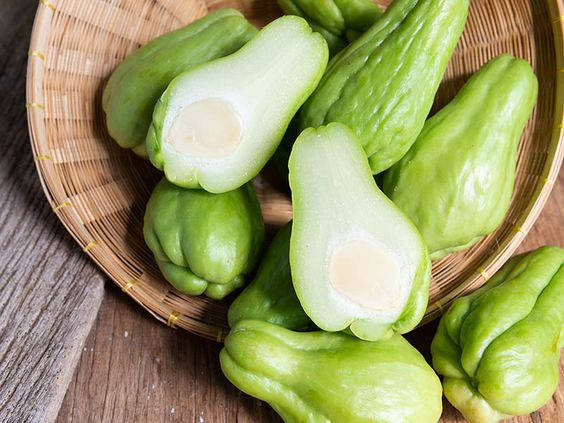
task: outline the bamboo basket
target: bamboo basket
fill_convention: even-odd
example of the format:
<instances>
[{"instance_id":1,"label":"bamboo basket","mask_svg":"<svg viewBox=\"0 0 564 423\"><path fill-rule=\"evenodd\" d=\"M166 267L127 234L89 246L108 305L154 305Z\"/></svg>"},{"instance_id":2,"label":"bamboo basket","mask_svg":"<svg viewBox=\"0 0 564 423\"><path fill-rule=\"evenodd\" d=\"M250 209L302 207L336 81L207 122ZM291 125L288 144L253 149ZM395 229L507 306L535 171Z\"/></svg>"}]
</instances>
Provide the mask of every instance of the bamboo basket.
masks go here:
<instances>
[{"instance_id":1,"label":"bamboo basket","mask_svg":"<svg viewBox=\"0 0 564 423\"><path fill-rule=\"evenodd\" d=\"M112 70L129 54L156 36L186 24L214 10L225 7L239 8L254 24L263 25L281 13L274 0L40 0L31 41L27 80L27 104L30 136L38 172L48 200L61 221L83 249L122 289L158 319L170 326L177 326L207 338L221 340L227 330L226 315L229 299L221 302L180 294L162 279L142 236L142 224L145 204L160 175L149 163L118 147L107 134L101 104L103 87ZM527 60L534 66L540 82L538 103L520 144L515 194L504 224L495 232L466 252L451 255L434 264L429 306L424 321L434 319L453 299L482 285L515 251L537 218L550 193L564 155L564 77L563 50L564 6L562 0L472 0L466 29L449 66L436 100L435 109L449 101L470 75L488 60L504 51ZM269 229L277 227L291 219L290 197L267 175L263 174L254 180Z\"/></svg>"}]
</instances>

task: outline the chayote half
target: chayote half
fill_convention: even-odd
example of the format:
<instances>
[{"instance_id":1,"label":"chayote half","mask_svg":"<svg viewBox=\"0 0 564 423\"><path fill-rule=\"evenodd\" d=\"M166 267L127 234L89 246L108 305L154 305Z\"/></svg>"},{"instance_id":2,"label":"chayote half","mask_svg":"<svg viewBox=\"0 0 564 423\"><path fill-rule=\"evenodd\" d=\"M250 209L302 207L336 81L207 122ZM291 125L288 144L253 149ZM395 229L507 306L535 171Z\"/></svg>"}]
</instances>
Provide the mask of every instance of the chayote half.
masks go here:
<instances>
[{"instance_id":1,"label":"chayote half","mask_svg":"<svg viewBox=\"0 0 564 423\"><path fill-rule=\"evenodd\" d=\"M144 221L144 236L147 244L153 253L157 263L165 278L177 289L181 292L192 295L204 294L215 299L221 299L237 288L243 285L245 276L253 271L259 259L264 238L264 226L258 201L250 183L238 189L224 194L211 194L202 190L191 190L176 186L163 179L155 188L147 205Z\"/></svg>"},{"instance_id":2,"label":"chayote half","mask_svg":"<svg viewBox=\"0 0 564 423\"><path fill-rule=\"evenodd\" d=\"M395 0L380 19L367 31L332 60L317 88L301 110L301 128L316 127L332 122L341 122L354 131L361 141L369 160L372 172L376 174L390 167L406 153L419 134L430 110L437 90L451 56L465 25L469 0Z\"/></svg>"},{"instance_id":3,"label":"chayote half","mask_svg":"<svg viewBox=\"0 0 564 423\"><path fill-rule=\"evenodd\" d=\"M103 108L106 114L106 122L109 133L121 147L133 149L137 154L146 157L145 142L155 104L172 79L182 72L208 61L231 54L248 42L258 31L238 11L231 9L221 9L202 18L182 28L157 38L138 50L118 66L109 79L103 94Z\"/></svg>"},{"instance_id":4,"label":"chayote half","mask_svg":"<svg viewBox=\"0 0 564 423\"><path fill-rule=\"evenodd\" d=\"M557 247L544 247L513 258L482 288L467 296L457 299L442 318L431 346L434 369L444 377L443 384L446 398L472 423L485 423L496 422L514 415L528 414L539 408L549 400L558 384L560 350L564 341L564 250Z\"/></svg>"},{"instance_id":5,"label":"chayote half","mask_svg":"<svg viewBox=\"0 0 564 423\"><path fill-rule=\"evenodd\" d=\"M523 130L532 112L537 96L537 79L528 63L503 54L489 62L469 80L452 102L427 121L418 139L406 155L386 173L383 190L396 205L410 217L425 239L433 260L439 259L452 252L466 249L496 229L502 221L509 207L513 191L518 147Z\"/></svg>"},{"instance_id":6,"label":"chayote half","mask_svg":"<svg viewBox=\"0 0 564 423\"><path fill-rule=\"evenodd\" d=\"M238 188L257 175L276 150L292 117L315 88L325 69L328 58L327 44L319 34L313 32L305 20L295 16L283 16L268 24L249 43L232 55L209 62L180 75L173 80L157 103L147 138L147 148L151 162L158 168L163 170L167 179L177 185L189 188L201 188L214 193L226 192Z\"/></svg>"},{"instance_id":7,"label":"chayote half","mask_svg":"<svg viewBox=\"0 0 564 423\"><path fill-rule=\"evenodd\" d=\"M318 327L327 331L347 330L359 338L372 341L389 338L395 333L404 333L414 328L420 321L426 309L431 268L426 246L414 225L377 187L360 143L350 129L340 123L333 123L325 127L306 129L296 140L289 161L289 174L294 216L290 246L290 264L294 288L304 310Z\"/></svg>"},{"instance_id":8,"label":"chayote half","mask_svg":"<svg viewBox=\"0 0 564 423\"><path fill-rule=\"evenodd\" d=\"M278 4L286 14L300 16L307 20L313 30L320 33L327 40L331 55L336 54L350 42L349 35L364 32L378 20L382 14L382 9L371 0L329 0L325 1L313 0L278 0Z\"/></svg>"},{"instance_id":9,"label":"chayote half","mask_svg":"<svg viewBox=\"0 0 564 423\"><path fill-rule=\"evenodd\" d=\"M245 320L236 324L225 340L225 346L220 354L221 370L233 384L246 393L269 403L287 423L309 422L314 423L412 422L417 423L434 423L438 421L442 408L442 393L439 379L418 351L398 334L386 341L372 342L363 341L342 333L314 332L304 333L294 332L266 322Z\"/></svg>"},{"instance_id":10,"label":"chayote half","mask_svg":"<svg viewBox=\"0 0 564 423\"><path fill-rule=\"evenodd\" d=\"M253 280L235 300L231 305L228 312L228 319L230 327L234 326L239 320L257 320L266 321L293 330L305 330L315 327L302 308L293 288L290 270L289 257L290 240L292 223L288 223L277 233L265 255Z\"/></svg>"}]
</instances>

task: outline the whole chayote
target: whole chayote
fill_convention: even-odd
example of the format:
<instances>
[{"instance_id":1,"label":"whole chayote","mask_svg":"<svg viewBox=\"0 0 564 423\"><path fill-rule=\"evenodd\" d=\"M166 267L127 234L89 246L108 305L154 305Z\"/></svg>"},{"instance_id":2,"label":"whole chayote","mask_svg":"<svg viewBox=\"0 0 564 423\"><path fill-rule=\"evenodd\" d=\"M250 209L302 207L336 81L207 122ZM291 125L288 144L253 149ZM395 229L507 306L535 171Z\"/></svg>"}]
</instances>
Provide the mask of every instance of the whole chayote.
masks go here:
<instances>
[{"instance_id":1,"label":"whole chayote","mask_svg":"<svg viewBox=\"0 0 564 423\"><path fill-rule=\"evenodd\" d=\"M313 30L323 35L329 46L331 55L336 54L346 46L352 39L357 37L373 25L382 15L382 9L371 0L330 0L326 1L312 0L278 0L278 4L286 14L301 16L307 20Z\"/></svg>"},{"instance_id":2,"label":"whole chayote","mask_svg":"<svg viewBox=\"0 0 564 423\"><path fill-rule=\"evenodd\" d=\"M236 324L225 340L225 346L220 354L221 370L233 384L248 394L268 402L287 423L301 422L316 423L410 422L417 423L436 423L441 415L442 395L440 380L418 351L398 334L385 341L371 342L360 340L342 333L314 332L294 332L267 322L244 320Z\"/></svg>"},{"instance_id":3,"label":"whole chayote","mask_svg":"<svg viewBox=\"0 0 564 423\"><path fill-rule=\"evenodd\" d=\"M333 122L339 122L348 126L359 138L369 159L372 172L376 174L392 166L408 151L423 127L449 60L465 25L468 8L468 0L395 0L373 26L332 60L317 88L301 110L301 129L314 128Z\"/></svg>"},{"instance_id":4,"label":"whole chayote","mask_svg":"<svg viewBox=\"0 0 564 423\"><path fill-rule=\"evenodd\" d=\"M265 255L253 280L230 306L228 314L229 325L234 326L239 320L257 320L266 321L293 330L304 330L316 327L303 310L293 288L290 269L289 256L291 230L292 224L288 223L277 233Z\"/></svg>"},{"instance_id":5,"label":"whole chayote","mask_svg":"<svg viewBox=\"0 0 564 423\"><path fill-rule=\"evenodd\" d=\"M259 258L264 236L264 226L259 204L251 185L247 184L236 190L222 194L212 194L202 190L185 189L172 184L164 178L155 188L147 205L144 221L144 236L147 244L153 253L157 263L164 276L175 288L184 293L192 295L204 294L215 299L221 299L237 288L243 285L245 276L253 271Z\"/></svg>"},{"instance_id":6,"label":"whole chayote","mask_svg":"<svg viewBox=\"0 0 564 423\"><path fill-rule=\"evenodd\" d=\"M516 415L527 414L539 408L549 400L558 384L560 350L564 341L564 250L556 247L543 247L534 251L513 258L482 288L467 296L457 299L442 318L431 348L434 369L444 377L443 384L445 396L472 423L490 423Z\"/></svg>"},{"instance_id":7,"label":"whole chayote","mask_svg":"<svg viewBox=\"0 0 564 423\"><path fill-rule=\"evenodd\" d=\"M103 94L103 108L106 114L108 132L121 147L132 149L138 154L146 158L145 141L152 118L153 110L156 102L173 78L182 72L208 61L231 54L239 49L258 32L238 11L231 9L221 9L202 18L182 28L157 38L138 50L119 65L110 77Z\"/></svg>"},{"instance_id":8,"label":"whole chayote","mask_svg":"<svg viewBox=\"0 0 564 423\"><path fill-rule=\"evenodd\" d=\"M519 140L536 102L538 82L528 62L502 54L488 63L473 76L450 103L427 121L421 134L406 155L385 174L383 191L413 222L418 228L425 240L434 261L450 253L468 248L493 231L500 225L509 207L514 187L515 173Z\"/></svg>"}]
</instances>

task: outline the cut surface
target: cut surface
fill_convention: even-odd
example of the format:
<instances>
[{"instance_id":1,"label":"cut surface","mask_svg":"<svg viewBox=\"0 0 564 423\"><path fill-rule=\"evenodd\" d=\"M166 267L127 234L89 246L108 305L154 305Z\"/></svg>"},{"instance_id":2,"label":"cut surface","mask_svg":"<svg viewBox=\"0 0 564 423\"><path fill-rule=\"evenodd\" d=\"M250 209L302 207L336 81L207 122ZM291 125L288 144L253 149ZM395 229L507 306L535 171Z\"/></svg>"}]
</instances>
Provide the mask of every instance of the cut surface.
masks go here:
<instances>
[{"instance_id":1,"label":"cut surface","mask_svg":"<svg viewBox=\"0 0 564 423\"><path fill-rule=\"evenodd\" d=\"M183 108L174 119L165 141L180 153L186 154L198 157L225 157L237 149L241 142L243 129L240 116L230 103L220 98L210 98L197 101Z\"/></svg>"},{"instance_id":2,"label":"cut surface","mask_svg":"<svg viewBox=\"0 0 564 423\"><path fill-rule=\"evenodd\" d=\"M351 240L334 249L329 259L329 279L334 289L356 303L364 307L376 310L396 308L400 306L401 295L400 286L401 282L400 269L396 259L377 243L365 240Z\"/></svg>"}]
</instances>

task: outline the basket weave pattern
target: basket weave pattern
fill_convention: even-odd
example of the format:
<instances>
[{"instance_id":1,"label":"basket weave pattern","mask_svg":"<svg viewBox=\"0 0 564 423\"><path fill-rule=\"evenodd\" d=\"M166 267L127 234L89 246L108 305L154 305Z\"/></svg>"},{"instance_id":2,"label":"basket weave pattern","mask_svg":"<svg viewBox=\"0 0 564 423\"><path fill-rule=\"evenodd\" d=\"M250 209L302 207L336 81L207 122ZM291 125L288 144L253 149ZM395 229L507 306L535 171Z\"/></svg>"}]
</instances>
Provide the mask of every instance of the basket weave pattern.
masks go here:
<instances>
[{"instance_id":1,"label":"basket weave pattern","mask_svg":"<svg viewBox=\"0 0 564 423\"><path fill-rule=\"evenodd\" d=\"M27 93L30 133L38 171L49 202L70 233L104 271L131 296L157 318L171 326L177 326L211 339L220 340L226 332L226 312L228 303L180 294L162 279L142 236L144 208L152 189L161 176L149 163L118 147L107 134L101 104L103 87L112 70L129 54L156 36L186 24L218 8L231 7L239 9L255 24L262 25L281 14L274 0L40 0L30 50ZM538 216L550 192L564 155L563 118L564 91L563 36L564 7L561 0L472 0L466 30L450 63L434 107L445 105L474 71L500 53L507 52L531 62L539 78L539 100L520 146L515 195L504 224L495 232L466 252L452 255L434 264L427 321L435 317L454 298L478 287L504 263L518 246ZM255 181L265 220L271 228L291 220L291 203L288 195L276 189L268 177L259 177Z\"/></svg>"}]
</instances>

